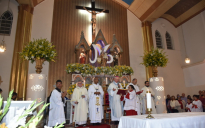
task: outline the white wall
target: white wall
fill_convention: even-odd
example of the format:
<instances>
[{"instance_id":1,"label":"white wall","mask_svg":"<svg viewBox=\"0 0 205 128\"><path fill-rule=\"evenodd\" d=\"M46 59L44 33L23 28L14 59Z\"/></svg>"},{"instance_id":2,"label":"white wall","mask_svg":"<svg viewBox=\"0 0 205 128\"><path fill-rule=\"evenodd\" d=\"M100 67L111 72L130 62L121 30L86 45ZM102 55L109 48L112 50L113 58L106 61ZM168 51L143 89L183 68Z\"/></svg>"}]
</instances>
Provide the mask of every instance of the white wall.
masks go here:
<instances>
[{"instance_id":1,"label":"white wall","mask_svg":"<svg viewBox=\"0 0 205 128\"><path fill-rule=\"evenodd\" d=\"M142 33L141 22L133 13L128 10L127 9L127 13L128 29L128 34L129 46L130 62L130 66L133 68L134 72L134 76L133 74L132 78L137 78L138 80L138 84L140 87L141 89L144 85L144 81L146 80L146 76L145 67L142 65L139 64L142 62L142 57L139 56L143 56L144 51L143 44L143 37Z\"/></svg>"},{"instance_id":2,"label":"white wall","mask_svg":"<svg viewBox=\"0 0 205 128\"><path fill-rule=\"evenodd\" d=\"M185 23L177 28L178 29L179 37L181 48L181 52L182 60L184 75L184 80L186 84L187 89L187 93L191 95L198 94L198 91L201 90L205 90L205 83L204 78L205 64L200 62L203 62L205 59L205 11L202 12ZM189 57L191 61L191 63L189 64L185 64L184 60L186 56L185 49L186 48L188 58ZM184 48L183 36L184 34L185 47ZM182 32L183 29L183 34Z\"/></svg>"},{"instance_id":3,"label":"white wall","mask_svg":"<svg viewBox=\"0 0 205 128\"><path fill-rule=\"evenodd\" d=\"M172 95L180 94L180 96L182 92L186 93L186 89L184 81L183 70L181 67L182 67L182 62L180 46L178 37L178 33L177 28L174 27L171 23L164 19L160 18L157 19L157 20L152 23L152 27L153 41L155 48L156 46L155 32L157 29L160 33L162 37L163 47L165 53L166 51L166 55L168 55L169 62L165 68L158 68L158 76L164 77L165 83L164 81L165 87L165 95L169 94ZM165 33L167 32L171 35L172 43L173 41L174 50L168 50L166 46L166 42Z\"/></svg>"},{"instance_id":4,"label":"white wall","mask_svg":"<svg viewBox=\"0 0 205 128\"><path fill-rule=\"evenodd\" d=\"M0 87L3 91L2 95L5 101L6 100L7 100L9 90L10 80L11 69L13 54L14 45L15 41L16 30L18 15L18 2L17 4L16 0L11 0L10 2L10 6L9 10L12 12L13 16L13 22L10 36L5 36L4 40L5 40L6 47L6 51L4 53L0 53L0 75L2 78L3 83L0 86ZM8 4L8 0L1 0L0 3L0 15L2 15L6 10L7 12ZM3 37L4 36L0 35L0 44L2 41Z\"/></svg>"},{"instance_id":5,"label":"white wall","mask_svg":"<svg viewBox=\"0 0 205 128\"><path fill-rule=\"evenodd\" d=\"M185 64L184 60L186 56L185 51L183 39L182 33L182 29L183 27L183 32L184 38L187 54L187 55L191 60L191 64L197 63L204 60L205 58L205 11L203 11L203 12L194 17L177 28L178 30L180 43L182 50L181 50L183 65L188 65L186 64Z\"/></svg>"},{"instance_id":6,"label":"white wall","mask_svg":"<svg viewBox=\"0 0 205 128\"><path fill-rule=\"evenodd\" d=\"M32 28L31 39L34 40L32 39L47 38L50 42L51 40L51 32L52 28L53 12L54 0L46 0L42 2L34 8L33 19L32 24ZM41 74L46 74L48 77L49 64L48 62L44 62L43 68ZM28 73L36 73L35 68L35 61L33 64L29 63L29 68Z\"/></svg>"}]
</instances>

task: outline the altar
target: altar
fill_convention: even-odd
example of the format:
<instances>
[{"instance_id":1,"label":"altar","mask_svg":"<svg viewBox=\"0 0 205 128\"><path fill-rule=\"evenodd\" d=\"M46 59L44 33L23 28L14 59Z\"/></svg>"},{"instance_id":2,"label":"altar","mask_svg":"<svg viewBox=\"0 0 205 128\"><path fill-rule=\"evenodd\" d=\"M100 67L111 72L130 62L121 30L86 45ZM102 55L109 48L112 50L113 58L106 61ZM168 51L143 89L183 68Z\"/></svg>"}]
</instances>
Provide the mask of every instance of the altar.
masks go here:
<instances>
[{"instance_id":1,"label":"altar","mask_svg":"<svg viewBox=\"0 0 205 128\"><path fill-rule=\"evenodd\" d=\"M183 113L178 113L160 114L152 114L153 117L154 115L154 119L146 119L146 116L148 115L129 116L124 116L120 118L120 122L118 128L204 128L205 126L205 113L201 112L185 112Z\"/></svg>"}]
</instances>

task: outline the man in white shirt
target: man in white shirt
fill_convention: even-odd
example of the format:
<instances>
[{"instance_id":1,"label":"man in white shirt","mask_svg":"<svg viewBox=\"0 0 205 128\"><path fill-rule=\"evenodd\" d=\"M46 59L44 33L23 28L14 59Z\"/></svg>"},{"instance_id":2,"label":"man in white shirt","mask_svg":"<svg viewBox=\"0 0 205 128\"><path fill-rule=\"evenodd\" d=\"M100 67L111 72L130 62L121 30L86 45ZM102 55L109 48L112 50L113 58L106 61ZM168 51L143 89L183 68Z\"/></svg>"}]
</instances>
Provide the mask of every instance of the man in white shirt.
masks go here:
<instances>
[{"instance_id":1,"label":"man in white shirt","mask_svg":"<svg viewBox=\"0 0 205 128\"><path fill-rule=\"evenodd\" d=\"M64 101L65 103L64 97L65 97L67 93L65 90L62 94L61 90L63 85L62 86L62 82L61 80L57 80L56 83L56 89L53 90L51 94L50 101L49 117L48 126L53 127L57 124L60 124L65 123L65 119L64 106Z\"/></svg>"},{"instance_id":2,"label":"man in white shirt","mask_svg":"<svg viewBox=\"0 0 205 128\"><path fill-rule=\"evenodd\" d=\"M103 102L103 98L104 92L102 88L98 83L99 82L98 78L94 78L94 82L93 84L89 86L88 92L89 98L89 118L91 122L91 124L92 122L94 126L95 124L99 125L100 124L103 118L103 106L102 108Z\"/></svg>"},{"instance_id":3,"label":"man in white shirt","mask_svg":"<svg viewBox=\"0 0 205 128\"><path fill-rule=\"evenodd\" d=\"M151 101L152 107L152 112L150 113L155 114L157 114L155 106L154 99L153 99L155 95L155 94L151 87L149 87L149 81L145 81L145 85L141 90L143 91L140 95L142 99L142 114L146 114L146 108L147 110L146 106L146 102L147 104L146 99L146 93L147 91L151 91L151 95L152 97Z\"/></svg>"},{"instance_id":4,"label":"man in white shirt","mask_svg":"<svg viewBox=\"0 0 205 128\"><path fill-rule=\"evenodd\" d=\"M74 117L73 122L75 122L76 125L83 125L85 126L87 122L88 105L87 99L88 101L88 96L87 89L84 87L83 86L82 81L81 81L77 83L77 87L74 89L71 101L71 105L72 103L75 107L74 113Z\"/></svg>"},{"instance_id":5,"label":"man in white shirt","mask_svg":"<svg viewBox=\"0 0 205 128\"><path fill-rule=\"evenodd\" d=\"M115 78L114 76L114 81L109 85L108 90L109 96L109 100L111 111L111 120L115 122L115 124L118 124L120 119L120 117L124 116L123 115L123 102L121 100L121 95L119 95L117 94L118 90L119 89L123 89L122 86L119 82L120 78L116 76Z\"/></svg>"}]
</instances>

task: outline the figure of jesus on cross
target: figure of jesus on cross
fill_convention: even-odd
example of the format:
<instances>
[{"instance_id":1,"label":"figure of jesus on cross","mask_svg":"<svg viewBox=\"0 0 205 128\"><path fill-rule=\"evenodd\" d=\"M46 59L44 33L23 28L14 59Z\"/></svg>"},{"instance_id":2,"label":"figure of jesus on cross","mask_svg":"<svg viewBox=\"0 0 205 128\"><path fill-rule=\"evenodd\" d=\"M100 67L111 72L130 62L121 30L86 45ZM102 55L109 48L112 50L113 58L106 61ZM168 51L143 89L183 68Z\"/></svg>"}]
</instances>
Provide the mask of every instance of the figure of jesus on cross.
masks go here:
<instances>
[{"instance_id":1,"label":"figure of jesus on cross","mask_svg":"<svg viewBox=\"0 0 205 128\"><path fill-rule=\"evenodd\" d=\"M92 14L92 19L91 20L93 32L93 34L95 34L96 26L96 15L101 13L105 11L105 9L100 12L92 11L87 10L85 7L83 7L86 11Z\"/></svg>"},{"instance_id":2,"label":"figure of jesus on cross","mask_svg":"<svg viewBox=\"0 0 205 128\"><path fill-rule=\"evenodd\" d=\"M95 39L96 25L96 18L97 14L104 13L109 13L109 10L102 9L96 8L95 7L95 0L91 0L92 7L91 8L89 7L80 6L76 6L76 9L80 9L85 10L88 12L92 14L92 20L91 18L92 28L92 33L93 39Z\"/></svg>"}]
</instances>

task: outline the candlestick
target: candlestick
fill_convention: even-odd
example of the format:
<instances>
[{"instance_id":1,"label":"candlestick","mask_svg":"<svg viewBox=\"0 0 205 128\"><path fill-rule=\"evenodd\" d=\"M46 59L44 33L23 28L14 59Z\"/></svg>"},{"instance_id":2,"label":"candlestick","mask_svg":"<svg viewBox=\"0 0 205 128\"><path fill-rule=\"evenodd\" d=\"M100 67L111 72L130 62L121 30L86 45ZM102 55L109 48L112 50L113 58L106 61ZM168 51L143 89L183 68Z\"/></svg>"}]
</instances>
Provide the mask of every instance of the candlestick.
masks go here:
<instances>
[{"instance_id":1,"label":"candlestick","mask_svg":"<svg viewBox=\"0 0 205 128\"><path fill-rule=\"evenodd\" d=\"M151 91L148 90L146 93L147 101L147 108L150 109L152 108L151 99Z\"/></svg>"},{"instance_id":2,"label":"candlestick","mask_svg":"<svg viewBox=\"0 0 205 128\"><path fill-rule=\"evenodd\" d=\"M147 108L148 114L148 116L146 118L150 119L154 118L151 114L152 109L151 108Z\"/></svg>"}]
</instances>

